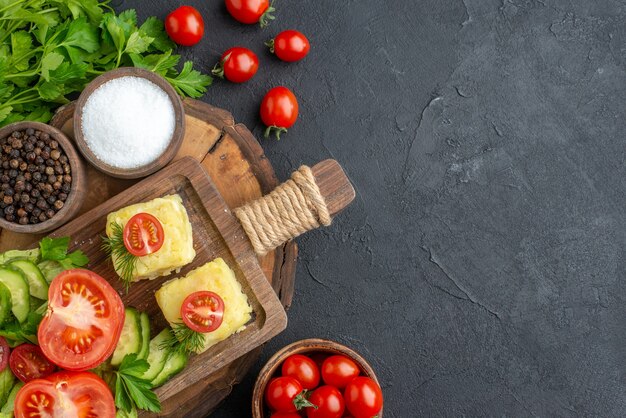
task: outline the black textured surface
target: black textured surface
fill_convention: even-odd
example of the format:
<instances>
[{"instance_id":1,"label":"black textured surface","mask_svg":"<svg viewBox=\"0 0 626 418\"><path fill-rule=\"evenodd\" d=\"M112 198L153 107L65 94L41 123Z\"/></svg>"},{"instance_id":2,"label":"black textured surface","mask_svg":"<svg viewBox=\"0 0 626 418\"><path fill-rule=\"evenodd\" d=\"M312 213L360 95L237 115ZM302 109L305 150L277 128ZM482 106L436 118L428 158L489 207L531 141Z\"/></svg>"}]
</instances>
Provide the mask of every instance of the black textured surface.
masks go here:
<instances>
[{"instance_id":1,"label":"black textured surface","mask_svg":"<svg viewBox=\"0 0 626 418\"><path fill-rule=\"evenodd\" d=\"M240 25L229 17L221 0L188 1L205 15L206 35L199 45L181 52L207 72L229 46L240 45L252 48L261 58L260 72L244 86L217 81L203 100L229 110L260 137L262 132L257 110L265 90L284 83L299 96L301 113L298 123L281 141L260 140L281 179L300 165L331 157L341 161L359 193L352 207L329 228L302 236L295 297L288 329L268 345L263 358L292 341L309 337L326 337L347 344L363 354L376 368L386 394L386 417L443 416L626 416L626 289L625 240L626 2L622 0L513 0L277 1L277 20L266 30ZM312 42L312 52L303 62L285 65L266 53L262 42L288 27L302 30ZM251 389L261 362L213 416L248 417ZM115 1L116 9L136 7L142 19L152 14L162 18L181 1Z\"/></svg>"}]
</instances>

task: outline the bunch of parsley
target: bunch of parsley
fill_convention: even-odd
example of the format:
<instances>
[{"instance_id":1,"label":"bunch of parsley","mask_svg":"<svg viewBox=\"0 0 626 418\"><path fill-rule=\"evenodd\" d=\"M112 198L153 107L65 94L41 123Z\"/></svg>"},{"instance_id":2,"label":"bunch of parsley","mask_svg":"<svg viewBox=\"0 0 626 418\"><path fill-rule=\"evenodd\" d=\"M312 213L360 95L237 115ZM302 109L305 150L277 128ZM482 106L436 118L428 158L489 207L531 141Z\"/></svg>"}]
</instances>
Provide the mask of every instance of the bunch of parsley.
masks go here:
<instances>
[{"instance_id":1,"label":"bunch of parsley","mask_svg":"<svg viewBox=\"0 0 626 418\"><path fill-rule=\"evenodd\" d=\"M181 96L200 97L211 83L212 78L194 69L191 61L185 62L180 72L177 67L181 56L172 54L174 45L165 33L162 22L154 17L149 18L139 27L135 10L126 10L118 15L103 2L96 0L0 0L0 126L13 122L23 120L49 121L58 106L66 103L85 87L88 82L104 72L122 66L134 66L148 69L165 77Z\"/></svg>"}]
</instances>

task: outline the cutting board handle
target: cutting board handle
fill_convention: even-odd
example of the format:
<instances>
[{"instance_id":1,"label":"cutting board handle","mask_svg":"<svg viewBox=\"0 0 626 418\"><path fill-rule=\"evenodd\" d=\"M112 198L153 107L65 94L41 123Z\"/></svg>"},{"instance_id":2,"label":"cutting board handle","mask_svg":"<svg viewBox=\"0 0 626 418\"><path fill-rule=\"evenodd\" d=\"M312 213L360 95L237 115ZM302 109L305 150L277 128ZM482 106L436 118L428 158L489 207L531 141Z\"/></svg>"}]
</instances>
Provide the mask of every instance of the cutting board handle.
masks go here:
<instances>
[{"instance_id":1,"label":"cutting board handle","mask_svg":"<svg viewBox=\"0 0 626 418\"><path fill-rule=\"evenodd\" d=\"M282 184L269 194L234 210L250 240L257 255L263 255L289 240L305 232L316 228L322 225L329 225L333 216L341 211L351 203L355 196L355 191L344 171L337 161L330 159L321 162L311 167L303 166L297 171L293 173L291 179Z\"/></svg>"}]
</instances>

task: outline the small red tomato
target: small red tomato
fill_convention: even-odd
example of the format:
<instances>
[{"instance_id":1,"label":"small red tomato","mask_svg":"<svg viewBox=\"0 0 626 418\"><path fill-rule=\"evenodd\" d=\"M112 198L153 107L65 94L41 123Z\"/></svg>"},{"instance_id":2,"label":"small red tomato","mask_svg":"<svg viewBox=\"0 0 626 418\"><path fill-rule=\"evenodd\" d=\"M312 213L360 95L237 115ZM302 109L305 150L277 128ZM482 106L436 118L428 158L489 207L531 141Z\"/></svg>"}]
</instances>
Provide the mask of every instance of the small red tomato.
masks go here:
<instances>
[{"instance_id":1,"label":"small red tomato","mask_svg":"<svg viewBox=\"0 0 626 418\"><path fill-rule=\"evenodd\" d=\"M349 412L356 418L370 418L375 416L379 413L383 406L383 399L382 392L378 384L373 379L366 377L360 376L353 379L347 386L344 392L344 397L345 405Z\"/></svg>"},{"instance_id":2,"label":"small red tomato","mask_svg":"<svg viewBox=\"0 0 626 418\"><path fill-rule=\"evenodd\" d=\"M209 291L199 291L189 294L184 300L181 307L181 317L186 326L196 332L205 333L213 332L221 326L223 320L225 305L223 299L216 293Z\"/></svg>"},{"instance_id":3,"label":"small red tomato","mask_svg":"<svg viewBox=\"0 0 626 418\"><path fill-rule=\"evenodd\" d=\"M296 412L273 412L270 418L302 418L300 414Z\"/></svg>"},{"instance_id":4,"label":"small red tomato","mask_svg":"<svg viewBox=\"0 0 626 418\"><path fill-rule=\"evenodd\" d=\"M230 81L236 83L242 83L252 78L256 73L258 69L259 63L258 57L249 49L241 47L233 47L224 52L218 64L213 69L212 73L217 76L222 78L224 77Z\"/></svg>"},{"instance_id":5,"label":"small red tomato","mask_svg":"<svg viewBox=\"0 0 626 418\"><path fill-rule=\"evenodd\" d=\"M280 139L280 134L287 131L295 122L298 116L298 103L294 94L286 87L280 86L272 89L266 94L262 101L260 109L261 118L264 124L268 127L265 132L265 137L268 138L272 130L275 130L277 139Z\"/></svg>"},{"instance_id":6,"label":"small red tomato","mask_svg":"<svg viewBox=\"0 0 626 418\"><path fill-rule=\"evenodd\" d=\"M308 407L313 405L304 397L303 388L299 381L291 377L279 377L271 380L267 386L265 393L265 399L270 409L277 412L295 412L304 407Z\"/></svg>"},{"instance_id":7,"label":"small red tomato","mask_svg":"<svg viewBox=\"0 0 626 418\"><path fill-rule=\"evenodd\" d=\"M179 45L190 46L197 44L201 39L204 33L204 24L203 19L198 10L191 6L181 6L172 12L166 17L165 24L166 31L170 38Z\"/></svg>"},{"instance_id":8,"label":"small red tomato","mask_svg":"<svg viewBox=\"0 0 626 418\"><path fill-rule=\"evenodd\" d=\"M342 355L334 355L327 358L323 363L321 371L323 381L328 385L334 386L340 389L345 388L348 383L354 378L360 374L360 370L358 366L354 361L347 357Z\"/></svg>"},{"instance_id":9,"label":"small red tomato","mask_svg":"<svg viewBox=\"0 0 626 418\"><path fill-rule=\"evenodd\" d=\"M10 349L5 339L6 338L0 337L0 372L2 371L6 368L9 361L10 351Z\"/></svg>"},{"instance_id":10,"label":"small red tomato","mask_svg":"<svg viewBox=\"0 0 626 418\"><path fill-rule=\"evenodd\" d=\"M283 363L281 370L283 376L289 376L298 380L302 385L304 389L309 390L316 388L319 384L320 380L320 373L318 367L312 359L303 355L295 354L286 359Z\"/></svg>"},{"instance_id":11,"label":"small red tomato","mask_svg":"<svg viewBox=\"0 0 626 418\"><path fill-rule=\"evenodd\" d=\"M275 53L277 57L283 61L290 62L298 61L304 58L309 53L310 47L309 41L302 33L295 30L287 30L280 33L273 39L267 42L266 45L270 48L270 52Z\"/></svg>"},{"instance_id":12,"label":"small red tomato","mask_svg":"<svg viewBox=\"0 0 626 418\"><path fill-rule=\"evenodd\" d=\"M126 248L131 254L138 257L148 255L157 252L162 246L164 242L164 232L161 222L151 214L142 212L135 215L128 220L123 230L123 241Z\"/></svg>"},{"instance_id":13,"label":"small red tomato","mask_svg":"<svg viewBox=\"0 0 626 418\"><path fill-rule=\"evenodd\" d=\"M262 28L267 26L274 17L270 14L276 10L270 5L269 0L225 0L226 7L229 13L238 21L245 24L253 24L259 22Z\"/></svg>"},{"instance_id":14,"label":"small red tomato","mask_svg":"<svg viewBox=\"0 0 626 418\"><path fill-rule=\"evenodd\" d=\"M335 387L326 385L318 388L312 392L309 398L309 401L318 408L306 408L307 414L307 418L341 418L344 412L345 405L343 397L340 391Z\"/></svg>"},{"instance_id":15,"label":"small red tomato","mask_svg":"<svg viewBox=\"0 0 626 418\"><path fill-rule=\"evenodd\" d=\"M38 379L43 378L53 373L56 367L44 355L40 347L32 344L22 344L13 349L10 355L10 368L14 375L24 382L28 382L34 379Z\"/></svg>"}]
</instances>

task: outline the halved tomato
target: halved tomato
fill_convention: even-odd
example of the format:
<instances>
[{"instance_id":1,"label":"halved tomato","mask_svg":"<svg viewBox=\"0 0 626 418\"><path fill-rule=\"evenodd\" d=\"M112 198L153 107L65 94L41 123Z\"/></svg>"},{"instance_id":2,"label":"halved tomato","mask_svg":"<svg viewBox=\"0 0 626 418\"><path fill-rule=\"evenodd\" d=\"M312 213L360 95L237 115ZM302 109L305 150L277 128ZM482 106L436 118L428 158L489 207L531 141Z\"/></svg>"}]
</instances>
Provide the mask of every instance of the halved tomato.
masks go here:
<instances>
[{"instance_id":1,"label":"halved tomato","mask_svg":"<svg viewBox=\"0 0 626 418\"><path fill-rule=\"evenodd\" d=\"M105 361L114 351L122 330L124 319L124 306L120 297L107 281L96 273L82 269L73 269L62 272L52 282L49 288L48 311L39 325L38 340L43 352L48 359L63 369L80 371L93 368Z\"/></svg>"},{"instance_id":2,"label":"halved tomato","mask_svg":"<svg viewBox=\"0 0 626 418\"><path fill-rule=\"evenodd\" d=\"M189 294L185 299L181 307L181 316L185 325L191 329L198 332L205 333L215 331L222 323L224 311L224 302L218 294L210 291L200 291Z\"/></svg>"},{"instance_id":3,"label":"halved tomato","mask_svg":"<svg viewBox=\"0 0 626 418\"><path fill-rule=\"evenodd\" d=\"M32 344L21 344L13 349L10 355L10 368L14 375L24 382L45 377L53 373L56 367L45 357L40 347Z\"/></svg>"},{"instance_id":4,"label":"halved tomato","mask_svg":"<svg viewBox=\"0 0 626 418\"><path fill-rule=\"evenodd\" d=\"M82 418L115 418L115 405L111 391L103 380L91 372L60 372L43 379L36 379L25 384L18 392L14 403L15 409L14 413L16 418L44 417L53 418L77 417Z\"/></svg>"},{"instance_id":5,"label":"halved tomato","mask_svg":"<svg viewBox=\"0 0 626 418\"><path fill-rule=\"evenodd\" d=\"M156 252L162 247L164 240L164 233L162 225L158 219L152 215L147 213L138 213L129 219L124 228L123 235L124 244L127 250L132 254L136 256L144 256Z\"/></svg>"}]
</instances>

